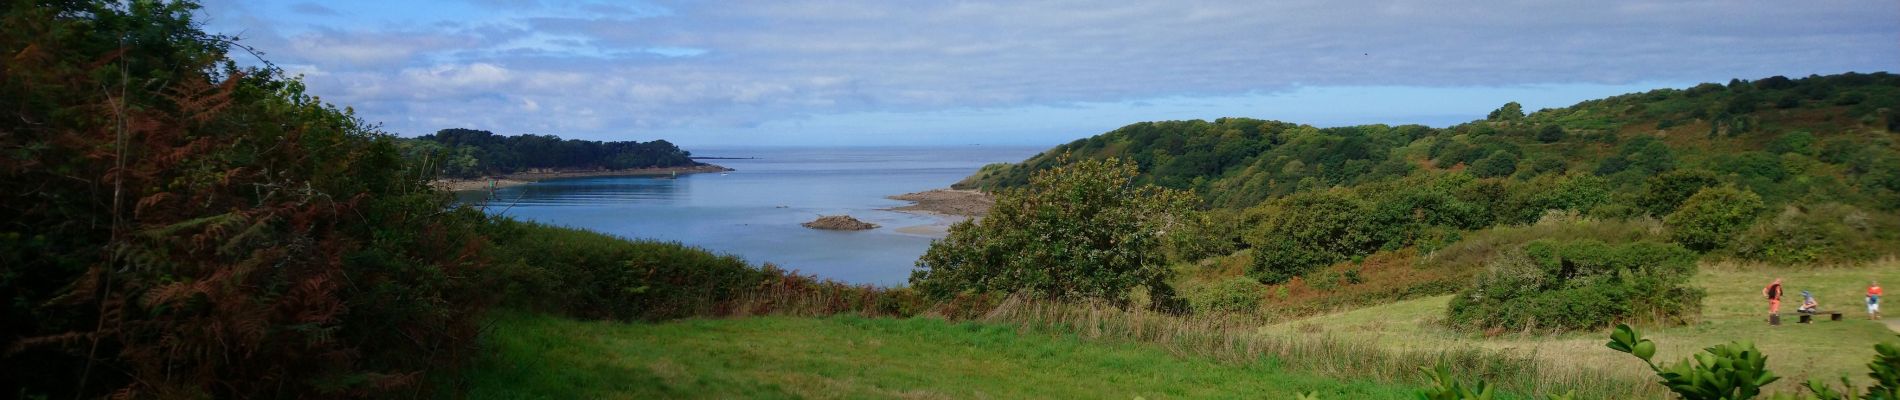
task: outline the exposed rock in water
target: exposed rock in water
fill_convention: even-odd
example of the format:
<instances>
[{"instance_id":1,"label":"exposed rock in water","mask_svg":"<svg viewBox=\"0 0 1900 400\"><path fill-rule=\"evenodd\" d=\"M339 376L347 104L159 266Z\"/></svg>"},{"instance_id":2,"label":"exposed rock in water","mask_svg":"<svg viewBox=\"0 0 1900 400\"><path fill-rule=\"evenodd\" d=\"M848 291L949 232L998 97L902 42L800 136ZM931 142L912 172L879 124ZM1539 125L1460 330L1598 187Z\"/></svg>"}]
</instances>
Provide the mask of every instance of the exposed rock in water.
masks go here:
<instances>
[{"instance_id":1,"label":"exposed rock in water","mask_svg":"<svg viewBox=\"0 0 1900 400\"><path fill-rule=\"evenodd\" d=\"M813 221L801 224L807 228L831 230L864 230L877 228L877 225L861 221L847 215L834 215L832 216L822 216Z\"/></svg>"}]
</instances>

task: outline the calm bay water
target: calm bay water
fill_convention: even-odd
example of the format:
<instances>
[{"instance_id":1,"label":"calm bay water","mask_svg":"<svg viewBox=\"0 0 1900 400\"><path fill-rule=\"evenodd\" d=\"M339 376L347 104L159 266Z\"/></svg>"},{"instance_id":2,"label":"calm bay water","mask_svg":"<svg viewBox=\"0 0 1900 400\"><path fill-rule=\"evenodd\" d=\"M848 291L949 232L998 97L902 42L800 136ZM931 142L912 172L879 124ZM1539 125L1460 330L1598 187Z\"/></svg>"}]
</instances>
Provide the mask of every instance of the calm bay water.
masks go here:
<instances>
[{"instance_id":1,"label":"calm bay water","mask_svg":"<svg viewBox=\"0 0 1900 400\"><path fill-rule=\"evenodd\" d=\"M741 257L753 263L771 262L785 268L848 282L887 285L902 284L933 238L898 232L897 228L938 223L937 218L879 210L908 204L886 196L946 187L989 163L1022 161L1047 147L958 146L885 148L691 148L696 156L757 158L704 161L736 169L728 174L693 174L671 179L643 177L607 177L552 180L498 190L486 205L491 213L634 238L675 241ZM822 215L846 214L881 226L873 230L850 232L813 230L798 225Z\"/></svg>"}]
</instances>

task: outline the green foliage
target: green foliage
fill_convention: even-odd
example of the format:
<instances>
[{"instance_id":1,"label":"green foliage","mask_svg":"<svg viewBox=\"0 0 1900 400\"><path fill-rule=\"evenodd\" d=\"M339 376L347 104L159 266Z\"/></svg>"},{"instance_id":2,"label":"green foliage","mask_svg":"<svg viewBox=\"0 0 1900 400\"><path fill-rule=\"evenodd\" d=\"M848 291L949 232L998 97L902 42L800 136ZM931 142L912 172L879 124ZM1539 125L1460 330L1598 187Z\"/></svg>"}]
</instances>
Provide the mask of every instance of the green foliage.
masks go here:
<instances>
[{"instance_id":1,"label":"green foliage","mask_svg":"<svg viewBox=\"0 0 1900 400\"><path fill-rule=\"evenodd\" d=\"M490 253L494 293L513 307L591 319L656 320L709 314L717 304L730 301L765 282L769 272L750 266L740 259L674 243L629 240L593 232L501 219L484 228L484 235L495 243Z\"/></svg>"},{"instance_id":2,"label":"green foliage","mask_svg":"<svg viewBox=\"0 0 1900 400\"><path fill-rule=\"evenodd\" d=\"M1213 312L1244 313L1251 312L1259 308L1265 287L1254 279L1243 277L1235 277L1186 290L1186 296L1189 306L1197 313Z\"/></svg>"},{"instance_id":3,"label":"green foliage","mask_svg":"<svg viewBox=\"0 0 1900 400\"><path fill-rule=\"evenodd\" d=\"M1162 256L1163 233L1193 219L1195 199L1190 193L1134 184L1135 165L1116 159L1083 161L1037 173L1026 188L1002 191L988 216L976 222L967 221L953 225L947 238L935 242L919 261L910 281L915 289L934 299L946 299L961 293L1026 293L1058 299L1093 299L1126 305L1129 288L1146 286L1156 306L1172 307L1172 289L1166 281L1169 271Z\"/></svg>"},{"instance_id":4,"label":"green foliage","mask_svg":"<svg viewBox=\"0 0 1900 400\"><path fill-rule=\"evenodd\" d=\"M1675 212L1688 199L1705 188L1718 186L1721 182L1713 172L1700 169L1682 169L1663 173L1648 178L1636 204L1651 216L1662 217Z\"/></svg>"},{"instance_id":5,"label":"green foliage","mask_svg":"<svg viewBox=\"0 0 1900 400\"><path fill-rule=\"evenodd\" d=\"M1513 121L1523 119L1525 116L1522 105L1516 102L1509 102L1488 114L1486 119L1490 121Z\"/></svg>"},{"instance_id":6,"label":"green foliage","mask_svg":"<svg viewBox=\"0 0 1900 400\"><path fill-rule=\"evenodd\" d=\"M1569 330L1593 328L1631 319L1679 320L1698 313L1703 292L1686 284L1695 272L1695 254L1676 246L1649 242L1610 244L1593 240L1557 241L1539 240L1525 244L1520 252L1507 253L1492 260L1487 272L1470 288L1453 298L1448 311L1448 321L1455 325L1478 328Z\"/></svg>"},{"instance_id":7,"label":"green foliage","mask_svg":"<svg viewBox=\"0 0 1900 400\"><path fill-rule=\"evenodd\" d=\"M1809 263L1828 263L1871 260L1886 254L1886 250L1900 235L1900 219L1893 215L1869 212L1850 205L1835 202L1809 206L1791 205L1775 216L1758 222L1742 233L1733 250L1736 256L1746 259L1786 264Z\"/></svg>"},{"instance_id":8,"label":"green foliage","mask_svg":"<svg viewBox=\"0 0 1900 400\"><path fill-rule=\"evenodd\" d=\"M1563 140L1566 135L1562 126L1554 125L1545 125L1540 128L1536 135L1535 139L1540 142L1545 143L1555 143Z\"/></svg>"},{"instance_id":9,"label":"green foliage","mask_svg":"<svg viewBox=\"0 0 1900 400\"><path fill-rule=\"evenodd\" d=\"M1470 171L1475 176L1487 178L1508 176L1516 172L1516 167L1519 160L1517 155L1509 152L1500 150L1472 164Z\"/></svg>"},{"instance_id":10,"label":"green foliage","mask_svg":"<svg viewBox=\"0 0 1900 400\"><path fill-rule=\"evenodd\" d=\"M1660 140L1650 136L1637 136L1619 146L1615 154L1599 162L1596 172L1600 175L1607 175L1625 171L1633 171L1645 175L1652 175L1676 168L1675 152Z\"/></svg>"},{"instance_id":11,"label":"green foliage","mask_svg":"<svg viewBox=\"0 0 1900 400\"><path fill-rule=\"evenodd\" d=\"M1730 186L1722 186L1703 189L1687 199L1679 209L1665 218L1664 222L1671 230L1671 239L1687 248L1704 252L1726 247L1734 241L1737 236L1753 223L1765 207L1760 197L1745 189L1740 189Z\"/></svg>"},{"instance_id":12,"label":"green foliage","mask_svg":"<svg viewBox=\"0 0 1900 400\"><path fill-rule=\"evenodd\" d=\"M1421 366L1419 371L1431 381L1428 386L1419 390L1414 397L1419 400L1491 400L1497 395L1494 387L1481 380L1468 387L1451 374L1447 367L1441 363L1435 368Z\"/></svg>"},{"instance_id":13,"label":"green foliage","mask_svg":"<svg viewBox=\"0 0 1900 400\"><path fill-rule=\"evenodd\" d=\"M1372 205L1341 191L1298 193L1265 205L1263 220L1256 234L1248 236L1254 250L1253 262L1247 274L1265 283L1279 283L1300 275L1314 268L1342 261L1354 256L1366 254L1380 246L1382 240L1377 222L1372 219Z\"/></svg>"},{"instance_id":14,"label":"green foliage","mask_svg":"<svg viewBox=\"0 0 1900 400\"><path fill-rule=\"evenodd\" d=\"M439 165L439 171L444 177L471 178L541 169L563 170L568 169L620 169L694 166L703 164L691 160L689 153L664 140L647 142L629 141L602 142L573 139L564 140L552 135L536 135L500 136L487 131L467 129L444 129L432 134L422 136L410 141L416 156L424 162Z\"/></svg>"},{"instance_id":15,"label":"green foliage","mask_svg":"<svg viewBox=\"0 0 1900 400\"><path fill-rule=\"evenodd\" d=\"M1536 222L1553 211L1588 214L1610 201L1610 183L1603 178L1581 174L1561 177L1541 176L1523 184L1513 190L1513 199L1517 204L1505 207L1517 210L1515 218L1500 222L1515 223L1527 223ZM1500 209L1493 212L1508 211Z\"/></svg>"},{"instance_id":16,"label":"green foliage","mask_svg":"<svg viewBox=\"0 0 1900 400\"><path fill-rule=\"evenodd\" d=\"M1204 212L1182 214L1176 228L1165 232L1165 251L1170 262L1177 263L1189 263L1212 257L1228 255L1241 247L1244 243L1241 231L1241 225L1234 222L1244 217L1239 210L1217 209Z\"/></svg>"},{"instance_id":17,"label":"green foliage","mask_svg":"<svg viewBox=\"0 0 1900 400\"><path fill-rule=\"evenodd\" d=\"M0 74L0 189L0 287L7 300L0 307L0 385L8 396L59 398L147 398L428 397L432 379L450 379L474 352L480 313L492 300L478 287L483 241L475 231L485 218L477 211L449 209L451 199L426 187L427 172L405 163L394 139L347 111L317 100L300 82L271 67L240 68L226 54L232 38L208 34L197 28L193 2L15 1L0 7L0 54L8 55Z\"/></svg>"},{"instance_id":18,"label":"green foliage","mask_svg":"<svg viewBox=\"0 0 1900 400\"><path fill-rule=\"evenodd\" d=\"M1805 131L1797 131L1789 133L1782 134L1773 141L1769 143L1766 149L1769 153L1776 154L1786 154L1791 153L1811 156L1815 155L1814 145L1817 140L1814 135Z\"/></svg>"},{"instance_id":19,"label":"green foliage","mask_svg":"<svg viewBox=\"0 0 1900 400\"><path fill-rule=\"evenodd\" d=\"M1654 342L1641 336L1640 332L1626 325L1618 325L1607 344L1612 349L1636 356L1658 374L1663 385L1687 400L1732 400L1751 399L1760 394L1762 387L1780 379L1765 368L1766 358L1753 344L1745 342L1724 344L1708 348L1694 357L1693 362L1686 360L1660 367L1651 361L1656 347Z\"/></svg>"}]
</instances>

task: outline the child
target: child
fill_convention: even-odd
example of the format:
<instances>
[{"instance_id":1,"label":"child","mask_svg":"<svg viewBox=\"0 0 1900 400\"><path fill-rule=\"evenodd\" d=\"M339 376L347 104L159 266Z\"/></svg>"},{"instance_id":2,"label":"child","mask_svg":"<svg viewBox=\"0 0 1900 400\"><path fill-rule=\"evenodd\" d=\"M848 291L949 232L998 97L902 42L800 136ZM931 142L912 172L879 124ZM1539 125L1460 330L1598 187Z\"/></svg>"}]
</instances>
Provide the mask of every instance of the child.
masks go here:
<instances>
[{"instance_id":1,"label":"child","mask_svg":"<svg viewBox=\"0 0 1900 400\"><path fill-rule=\"evenodd\" d=\"M1879 311L1879 302L1882 290L1878 285L1876 281L1870 281L1870 285L1867 290L1866 299L1867 309L1871 319L1876 320L1880 320Z\"/></svg>"},{"instance_id":2,"label":"child","mask_svg":"<svg viewBox=\"0 0 1900 400\"><path fill-rule=\"evenodd\" d=\"M1798 312L1806 314L1813 314L1817 312L1818 307L1818 303L1813 296L1810 291L1804 289L1801 293L1804 299L1803 304L1798 308Z\"/></svg>"},{"instance_id":3,"label":"child","mask_svg":"<svg viewBox=\"0 0 1900 400\"><path fill-rule=\"evenodd\" d=\"M1772 315L1778 315L1779 305L1783 292L1780 278L1775 278L1770 285L1764 288L1763 292L1769 302L1769 309Z\"/></svg>"}]
</instances>

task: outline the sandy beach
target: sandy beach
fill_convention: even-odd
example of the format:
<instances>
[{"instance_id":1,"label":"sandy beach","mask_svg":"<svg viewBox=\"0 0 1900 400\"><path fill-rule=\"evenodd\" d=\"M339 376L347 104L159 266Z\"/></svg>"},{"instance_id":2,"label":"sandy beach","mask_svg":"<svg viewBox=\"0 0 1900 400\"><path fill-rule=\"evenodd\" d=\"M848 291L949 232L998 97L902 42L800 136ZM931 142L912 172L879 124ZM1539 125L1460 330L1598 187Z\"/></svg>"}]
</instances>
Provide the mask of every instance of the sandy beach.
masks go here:
<instances>
[{"instance_id":1,"label":"sandy beach","mask_svg":"<svg viewBox=\"0 0 1900 400\"><path fill-rule=\"evenodd\" d=\"M732 171L733 169L716 165L706 164L691 167L642 168L638 169L578 171L531 172L525 172L481 179L445 179L433 181L432 185L442 190L455 191L476 191L523 185L542 180L566 178L617 176L652 176L682 174L708 173Z\"/></svg>"},{"instance_id":2,"label":"sandy beach","mask_svg":"<svg viewBox=\"0 0 1900 400\"><path fill-rule=\"evenodd\" d=\"M936 217L938 222L930 224L901 227L895 230L901 233L935 237L947 236L949 228L952 224L986 215L994 201L990 194L974 190L946 189L937 189L927 191L890 196L886 198L913 202L913 204L891 208L886 210Z\"/></svg>"}]
</instances>

